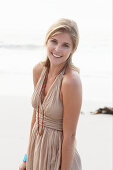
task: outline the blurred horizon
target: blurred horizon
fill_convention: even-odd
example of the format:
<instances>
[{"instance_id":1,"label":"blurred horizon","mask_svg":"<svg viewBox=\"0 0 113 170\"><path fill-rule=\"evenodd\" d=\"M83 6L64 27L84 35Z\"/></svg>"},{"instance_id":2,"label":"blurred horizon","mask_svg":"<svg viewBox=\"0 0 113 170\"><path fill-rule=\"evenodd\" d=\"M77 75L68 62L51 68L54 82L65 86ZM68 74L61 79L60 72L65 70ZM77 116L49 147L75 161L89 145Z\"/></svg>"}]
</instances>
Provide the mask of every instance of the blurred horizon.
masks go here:
<instances>
[{"instance_id":1,"label":"blurred horizon","mask_svg":"<svg viewBox=\"0 0 113 170\"><path fill-rule=\"evenodd\" d=\"M81 39L84 40L83 39L87 40L86 37L89 39L93 37L95 39L102 39L102 40L106 38L109 39L111 38L112 30L112 1L110 0L104 0L104 2L101 0L97 0L93 1L87 0L86 1L78 0L76 2L76 4L74 0L67 1L63 0L61 1L57 0L49 0L45 1L43 0L39 1L33 0L34 1L28 0L23 0L17 1L13 0L7 1L9 0L0 1L0 44L2 43L21 44L25 43L32 44L37 44L38 41L41 45L43 41L46 33L50 25L54 22L60 18L67 18L72 19L76 21L79 29Z\"/></svg>"}]
</instances>

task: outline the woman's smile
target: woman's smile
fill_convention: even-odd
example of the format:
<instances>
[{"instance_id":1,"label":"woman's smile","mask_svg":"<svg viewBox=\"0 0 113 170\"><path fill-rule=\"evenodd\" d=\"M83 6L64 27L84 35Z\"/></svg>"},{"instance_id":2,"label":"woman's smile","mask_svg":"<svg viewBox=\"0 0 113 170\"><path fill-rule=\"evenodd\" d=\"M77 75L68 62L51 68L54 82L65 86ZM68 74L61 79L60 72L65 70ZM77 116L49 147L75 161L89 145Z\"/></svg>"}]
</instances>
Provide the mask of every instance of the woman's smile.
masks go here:
<instances>
[{"instance_id":1,"label":"woman's smile","mask_svg":"<svg viewBox=\"0 0 113 170\"><path fill-rule=\"evenodd\" d=\"M56 58L61 58L62 56L57 55L53 53L50 53Z\"/></svg>"}]
</instances>

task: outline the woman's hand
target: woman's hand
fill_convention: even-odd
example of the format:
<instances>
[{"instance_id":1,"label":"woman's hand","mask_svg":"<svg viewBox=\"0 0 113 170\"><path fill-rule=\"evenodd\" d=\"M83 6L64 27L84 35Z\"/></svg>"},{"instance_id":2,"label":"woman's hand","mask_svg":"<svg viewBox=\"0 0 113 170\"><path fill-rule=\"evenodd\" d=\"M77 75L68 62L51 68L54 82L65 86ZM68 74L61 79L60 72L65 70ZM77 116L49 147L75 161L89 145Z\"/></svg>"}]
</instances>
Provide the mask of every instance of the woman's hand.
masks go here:
<instances>
[{"instance_id":1,"label":"woman's hand","mask_svg":"<svg viewBox=\"0 0 113 170\"><path fill-rule=\"evenodd\" d=\"M23 163L19 166L19 170L26 170L26 162L21 162Z\"/></svg>"}]
</instances>

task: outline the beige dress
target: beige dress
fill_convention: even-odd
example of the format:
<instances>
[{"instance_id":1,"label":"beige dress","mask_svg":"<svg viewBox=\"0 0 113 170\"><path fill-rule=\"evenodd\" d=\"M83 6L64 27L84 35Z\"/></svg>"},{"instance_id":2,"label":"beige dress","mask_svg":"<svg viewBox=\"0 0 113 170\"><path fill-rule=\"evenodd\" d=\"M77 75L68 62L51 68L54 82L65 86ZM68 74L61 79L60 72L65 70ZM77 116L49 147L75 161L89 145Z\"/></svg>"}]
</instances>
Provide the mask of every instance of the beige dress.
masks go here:
<instances>
[{"instance_id":1,"label":"beige dress","mask_svg":"<svg viewBox=\"0 0 113 170\"><path fill-rule=\"evenodd\" d=\"M33 127L32 132L31 140L29 142L28 154L27 159L26 166L26 170L61 170L61 157L62 149L63 133L62 129L63 115L63 104L61 100L60 99L60 89L63 76L65 72L65 66L64 68L55 79L48 92L44 99L43 103L41 105L40 91L43 83L47 68L44 66L41 74L34 91L32 96L32 100L31 100L33 108L37 109L36 110L36 120ZM76 149L76 145L75 143L74 156L73 162L71 170L82 170L81 161L79 154ZM41 129L42 119L42 111L44 108L44 115L45 113L44 120L44 132L42 136L39 136L37 130L38 119L37 104L39 104L39 122L40 128L38 129Z\"/></svg>"}]
</instances>

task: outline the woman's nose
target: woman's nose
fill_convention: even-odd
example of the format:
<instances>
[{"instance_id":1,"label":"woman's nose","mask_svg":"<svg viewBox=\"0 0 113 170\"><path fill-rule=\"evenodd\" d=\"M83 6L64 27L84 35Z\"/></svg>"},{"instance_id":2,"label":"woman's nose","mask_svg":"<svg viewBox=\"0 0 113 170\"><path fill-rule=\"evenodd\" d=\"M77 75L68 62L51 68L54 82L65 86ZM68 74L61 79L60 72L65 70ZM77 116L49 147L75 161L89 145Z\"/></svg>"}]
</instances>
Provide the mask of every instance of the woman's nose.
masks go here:
<instances>
[{"instance_id":1,"label":"woman's nose","mask_svg":"<svg viewBox=\"0 0 113 170\"><path fill-rule=\"evenodd\" d=\"M61 50L61 46L60 45L56 45L55 50L55 51L60 52Z\"/></svg>"}]
</instances>

